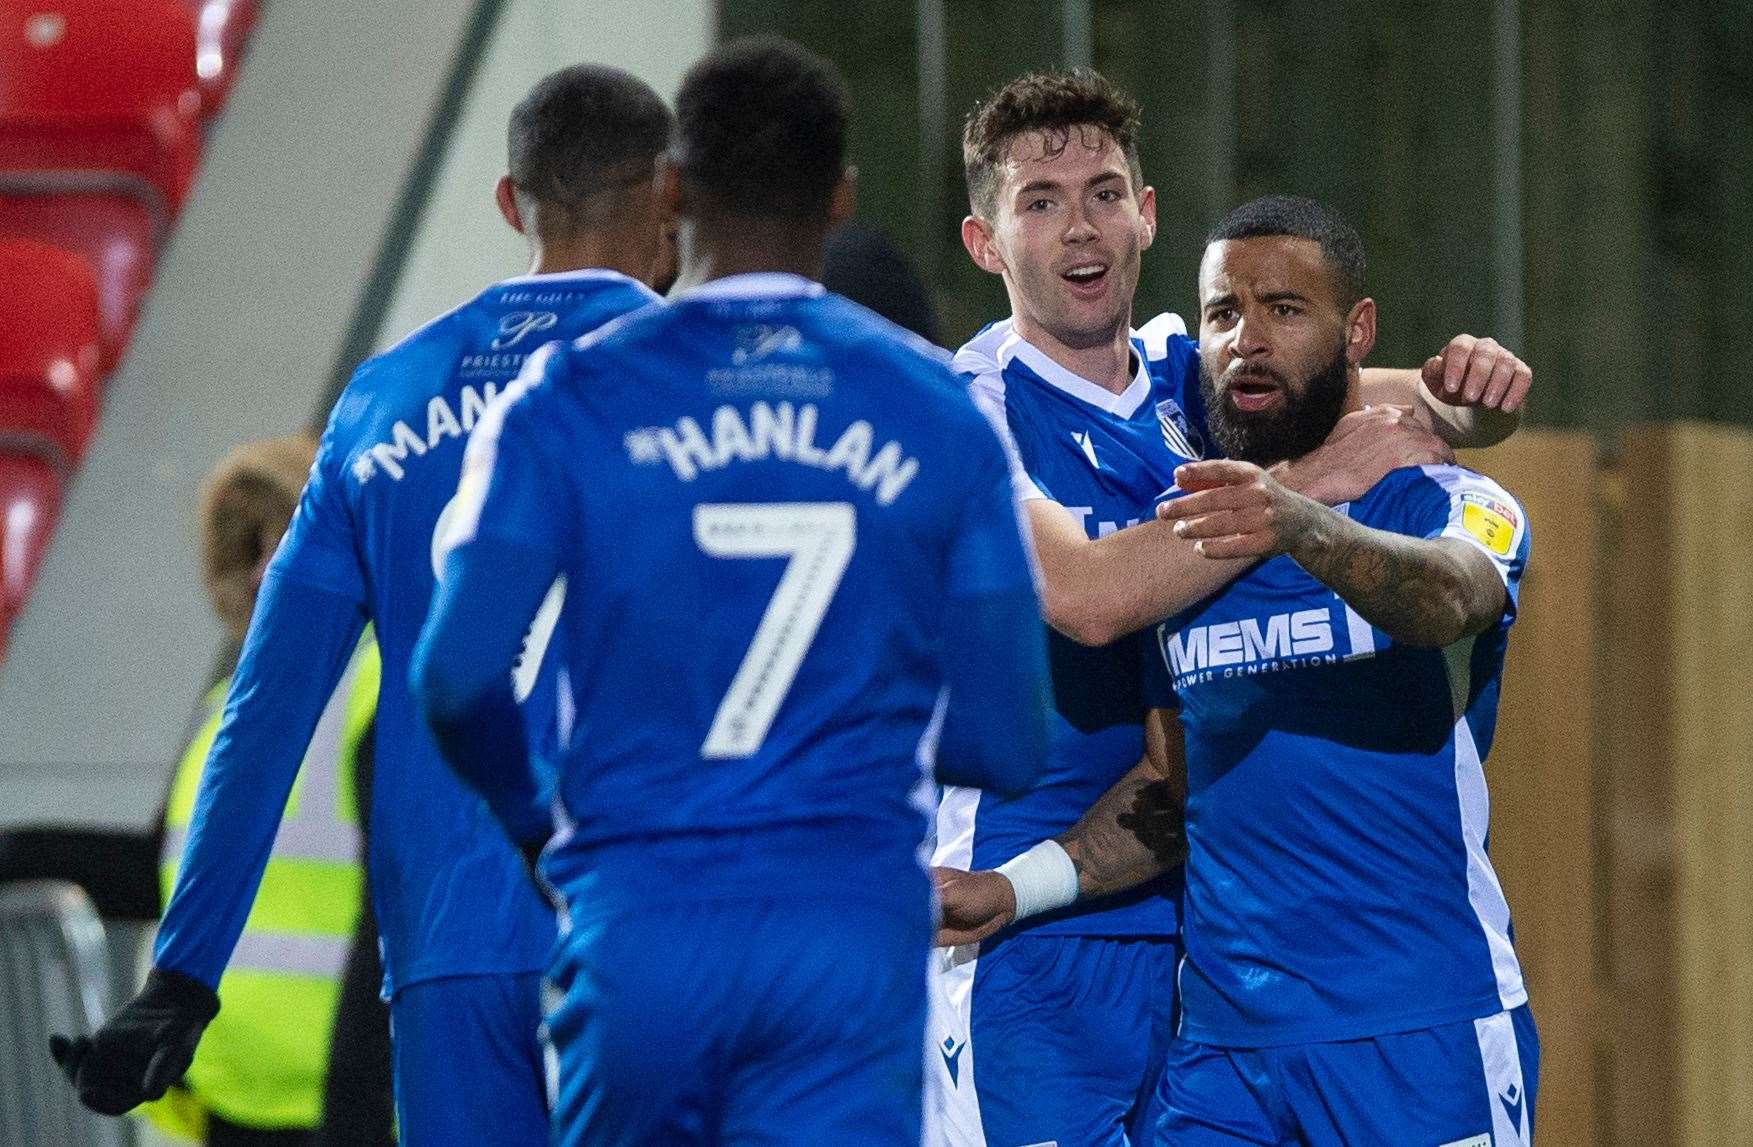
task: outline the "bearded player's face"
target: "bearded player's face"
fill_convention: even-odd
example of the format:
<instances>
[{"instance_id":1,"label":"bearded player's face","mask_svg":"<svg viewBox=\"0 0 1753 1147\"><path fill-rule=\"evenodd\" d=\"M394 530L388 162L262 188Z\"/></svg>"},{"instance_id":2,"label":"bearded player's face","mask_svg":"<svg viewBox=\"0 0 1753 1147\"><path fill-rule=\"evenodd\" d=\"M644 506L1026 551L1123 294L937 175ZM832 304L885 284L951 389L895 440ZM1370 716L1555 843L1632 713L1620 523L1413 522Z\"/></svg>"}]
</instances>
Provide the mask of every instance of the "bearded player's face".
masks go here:
<instances>
[{"instance_id":1,"label":"bearded player's face","mask_svg":"<svg viewBox=\"0 0 1753 1147\"><path fill-rule=\"evenodd\" d=\"M986 221L1014 311L1068 348L1099 346L1129 325L1143 250L1149 245L1155 228L1154 191L1134 188L1130 166L1120 146L1097 128L1076 126L1066 133L1026 132L1011 142L1003 168L993 219Z\"/></svg>"},{"instance_id":2,"label":"bearded player's face","mask_svg":"<svg viewBox=\"0 0 1753 1147\"><path fill-rule=\"evenodd\" d=\"M1316 241L1284 235L1215 242L1208 247L1201 265L1201 382L1213 436L1227 456L1264 465L1300 456L1318 446L1332 430L1347 403L1351 369L1367 346L1357 341L1353 327L1361 303L1346 309L1336 281Z\"/></svg>"}]
</instances>

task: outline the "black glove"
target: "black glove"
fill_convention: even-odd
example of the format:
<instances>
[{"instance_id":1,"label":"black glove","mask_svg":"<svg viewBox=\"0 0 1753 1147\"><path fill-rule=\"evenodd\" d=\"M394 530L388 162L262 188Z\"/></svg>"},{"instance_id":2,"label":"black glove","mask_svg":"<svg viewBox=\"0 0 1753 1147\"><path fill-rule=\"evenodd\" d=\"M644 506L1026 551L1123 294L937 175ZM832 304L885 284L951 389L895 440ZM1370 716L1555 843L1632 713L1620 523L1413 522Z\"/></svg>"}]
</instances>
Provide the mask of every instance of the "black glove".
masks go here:
<instances>
[{"instance_id":1,"label":"black glove","mask_svg":"<svg viewBox=\"0 0 1753 1147\"><path fill-rule=\"evenodd\" d=\"M152 970L143 989L91 1037L70 1038L56 1033L50 1037L50 1053L74 1087L82 1103L102 1115L119 1116L143 1102L158 1099L184 1075L192 1061L198 1041L220 1007L216 992L196 980L176 972Z\"/></svg>"}]
</instances>

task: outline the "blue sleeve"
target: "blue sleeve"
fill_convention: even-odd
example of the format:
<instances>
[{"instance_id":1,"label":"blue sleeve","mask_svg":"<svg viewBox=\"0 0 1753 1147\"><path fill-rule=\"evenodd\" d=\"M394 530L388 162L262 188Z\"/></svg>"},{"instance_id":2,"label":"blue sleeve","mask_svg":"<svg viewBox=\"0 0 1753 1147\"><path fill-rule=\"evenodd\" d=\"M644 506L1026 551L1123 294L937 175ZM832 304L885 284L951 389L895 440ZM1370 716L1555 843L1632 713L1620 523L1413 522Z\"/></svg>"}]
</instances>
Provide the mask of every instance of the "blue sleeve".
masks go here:
<instances>
[{"instance_id":1,"label":"blue sleeve","mask_svg":"<svg viewBox=\"0 0 1753 1147\"><path fill-rule=\"evenodd\" d=\"M937 773L939 781L1013 794L1031 786L1039 775L1047 757L1051 700L1044 627L1030 562L1021 538L1009 473L995 440L987 435L951 554L946 587L948 597L942 666L949 701L939 739Z\"/></svg>"},{"instance_id":2,"label":"blue sleeve","mask_svg":"<svg viewBox=\"0 0 1753 1147\"><path fill-rule=\"evenodd\" d=\"M569 550L571 525L577 518L564 503L572 487L566 472L570 453L564 443L555 442L543 414L553 379L576 370L567 343L549 343L531 355L522 372L487 409L469 438L459 484L457 518L445 543L448 549L479 537L508 541L558 558Z\"/></svg>"},{"instance_id":3,"label":"blue sleeve","mask_svg":"<svg viewBox=\"0 0 1753 1147\"><path fill-rule=\"evenodd\" d=\"M1434 465L1395 473L1408 476L1395 490L1400 496L1387 498L1378 512L1371 506L1369 525L1421 538L1452 537L1471 545L1487 555L1508 592L1504 619L1513 621L1517 608L1520 580L1529 555L1529 532L1526 511L1505 488L1485 476L1455 465Z\"/></svg>"},{"instance_id":4,"label":"blue sleeve","mask_svg":"<svg viewBox=\"0 0 1753 1147\"><path fill-rule=\"evenodd\" d=\"M1022 589L1033 593L1035 578L1033 563L1023 541L1023 528L1007 459L994 432L978 430L972 435L969 486L949 555L945 585L947 594L955 598Z\"/></svg>"},{"instance_id":5,"label":"blue sleeve","mask_svg":"<svg viewBox=\"0 0 1753 1147\"><path fill-rule=\"evenodd\" d=\"M319 444L315 463L274 563L281 576L358 601L365 598L364 579L356 545L356 535L351 504L347 498L345 449L333 417ZM341 410L348 404L345 395L335 409Z\"/></svg>"},{"instance_id":6,"label":"blue sleeve","mask_svg":"<svg viewBox=\"0 0 1753 1147\"><path fill-rule=\"evenodd\" d=\"M359 600L286 577L284 569L294 550L283 550L263 582L216 737L205 765L180 869L156 939L154 965L216 986L245 923L270 852L287 799L314 730L354 650L365 619Z\"/></svg>"},{"instance_id":7,"label":"blue sleeve","mask_svg":"<svg viewBox=\"0 0 1753 1147\"><path fill-rule=\"evenodd\" d=\"M471 437L465 457L456 522L444 543L447 549L437 594L413 657L410 677L414 696L442 754L459 776L482 795L513 841L521 845L545 840L553 827L514 691L512 675L527 629L559 570L572 514L555 503L564 496L564 479L548 461L527 417L525 388L515 384L486 414Z\"/></svg>"},{"instance_id":8,"label":"blue sleeve","mask_svg":"<svg viewBox=\"0 0 1753 1147\"><path fill-rule=\"evenodd\" d=\"M416 702L444 758L469 786L480 793L515 844L544 842L553 829L543 785L530 756L524 716L515 697L511 671L527 627L553 579L552 564L542 552L488 536L455 547L446 558L439 588L412 660L411 683Z\"/></svg>"}]
</instances>

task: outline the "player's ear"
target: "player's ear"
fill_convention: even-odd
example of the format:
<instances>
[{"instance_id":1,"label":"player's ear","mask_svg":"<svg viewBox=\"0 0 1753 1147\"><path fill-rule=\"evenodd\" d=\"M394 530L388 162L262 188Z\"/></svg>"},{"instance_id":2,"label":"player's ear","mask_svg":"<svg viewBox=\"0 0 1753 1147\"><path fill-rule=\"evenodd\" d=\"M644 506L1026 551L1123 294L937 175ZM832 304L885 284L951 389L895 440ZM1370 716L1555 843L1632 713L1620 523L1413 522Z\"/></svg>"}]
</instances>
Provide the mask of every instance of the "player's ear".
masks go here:
<instances>
[{"instance_id":1,"label":"player's ear","mask_svg":"<svg viewBox=\"0 0 1753 1147\"><path fill-rule=\"evenodd\" d=\"M1142 228L1140 247L1141 251L1150 248L1157 230L1156 206L1156 195L1153 187L1144 186L1138 194L1139 212Z\"/></svg>"},{"instance_id":2,"label":"player's ear","mask_svg":"<svg viewBox=\"0 0 1753 1147\"><path fill-rule=\"evenodd\" d=\"M830 230L851 218L855 210L857 189L857 171L855 167L847 166L831 195L828 206L828 223Z\"/></svg>"},{"instance_id":3,"label":"player's ear","mask_svg":"<svg viewBox=\"0 0 1753 1147\"><path fill-rule=\"evenodd\" d=\"M990 223L976 215L970 214L961 223L961 236L964 246L973 262L983 270L993 274L1003 274L1006 269L994 243L993 233Z\"/></svg>"},{"instance_id":4,"label":"player's ear","mask_svg":"<svg viewBox=\"0 0 1753 1147\"><path fill-rule=\"evenodd\" d=\"M501 215L512 229L521 234L527 233L516 198L515 189L509 174L501 176L495 187L495 200Z\"/></svg>"},{"instance_id":5,"label":"player's ear","mask_svg":"<svg viewBox=\"0 0 1753 1147\"><path fill-rule=\"evenodd\" d=\"M1365 297L1354 304L1346 319L1346 359L1351 366L1360 366L1372 348L1376 337L1376 306L1372 298Z\"/></svg>"}]
</instances>

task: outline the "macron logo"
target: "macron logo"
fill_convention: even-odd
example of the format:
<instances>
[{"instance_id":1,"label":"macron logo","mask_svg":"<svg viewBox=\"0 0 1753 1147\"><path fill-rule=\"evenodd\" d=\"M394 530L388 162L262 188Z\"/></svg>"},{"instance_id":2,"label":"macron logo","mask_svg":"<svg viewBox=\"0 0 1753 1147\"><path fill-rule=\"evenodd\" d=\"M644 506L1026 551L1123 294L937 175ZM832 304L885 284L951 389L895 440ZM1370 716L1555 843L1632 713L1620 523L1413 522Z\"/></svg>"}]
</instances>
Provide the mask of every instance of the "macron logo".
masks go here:
<instances>
[{"instance_id":1,"label":"macron logo","mask_svg":"<svg viewBox=\"0 0 1753 1147\"><path fill-rule=\"evenodd\" d=\"M1189 628L1172 634L1164 633L1163 650L1173 676L1214 668L1246 664L1285 657L1327 653L1335 647L1328 611L1323 608L1273 615L1263 621L1253 618Z\"/></svg>"},{"instance_id":2,"label":"macron logo","mask_svg":"<svg viewBox=\"0 0 1753 1147\"><path fill-rule=\"evenodd\" d=\"M944 1040L940 1051L953 1086L959 1086L959 1058L968 1045L964 1041L959 1047L952 1035Z\"/></svg>"},{"instance_id":3,"label":"macron logo","mask_svg":"<svg viewBox=\"0 0 1753 1147\"><path fill-rule=\"evenodd\" d=\"M1525 1097L1517 1084L1512 1083L1505 1091L1499 1094L1498 1098L1509 1118L1511 1124L1519 1133L1522 1127L1522 1119Z\"/></svg>"},{"instance_id":4,"label":"macron logo","mask_svg":"<svg viewBox=\"0 0 1753 1147\"><path fill-rule=\"evenodd\" d=\"M1100 470L1100 464L1094 449L1093 443L1090 433L1086 432L1072 432L1072 438L1079 446L1093 469Z\"/></svg>"}]
</instances>

